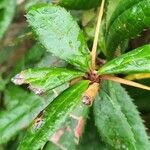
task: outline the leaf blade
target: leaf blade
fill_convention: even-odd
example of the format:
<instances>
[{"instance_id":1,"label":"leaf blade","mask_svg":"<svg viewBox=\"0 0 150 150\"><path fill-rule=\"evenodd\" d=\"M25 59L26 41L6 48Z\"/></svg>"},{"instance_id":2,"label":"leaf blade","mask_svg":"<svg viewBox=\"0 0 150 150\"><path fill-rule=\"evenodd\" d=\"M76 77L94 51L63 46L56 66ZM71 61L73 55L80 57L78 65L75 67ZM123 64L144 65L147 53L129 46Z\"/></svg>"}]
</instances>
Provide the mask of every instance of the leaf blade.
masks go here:
<instances>
[{"instance_id":1,"label":"leaf blade","mask_svg":"<svg viewBox=\"0 0 150 150\"><path fill-rule=\"evenodd\" d=\"M109 94L117 100L121 107L122 112L124 113L131 127L134 134L134 135L136 142L135 144L137 149L148 149L146 148L150 146L149 138L146 132L145 126L143 124L143 120L142 120L136 107L132 101L133 101L124 88L120 86L120 84L112 82L108 82L109 92ZM112 94L113 92L114 94L114 95Z\"/></svg>"},{"instance_id":2,"label":"leaf blade","mask_svg":"<svg viewBox=\"0 0 150 150\"><path fill-rule=\"evenodd\" d=\"M125 11L120 15L116 18L112 25L109 27L108 32L106 39L106 43L107 55L110 59L111 58L114 56L115 49L116 50L119 45L120 44L126 40L135 38L136 37L145 29L149 28L150 26L150 4L149 0L144 0L137 3L130 8Z\"/></svg>"},{"instance_id":3,"label":"leaf blade","mask_svg":"<svg viewBox=\"0 0 150 150\"><path fill-rule=\"evenodd\" d=\"M101 74L111 74L122 73L126 74L131 73L149 73L150 71L150 52L149 54L150 48L150 44L148 44L144 46L136 49L132 51L122 55L119 57L107 63L99 69L98 73Z\"/></svg>"},{"instance_id":4,"label":"leaf blade","mask_svg":"<svg viewBox=\"0 0 150 150\"><path fill-rule=\"evenodd\" d=\"M56 56L66 61L71 64L75 65L78 69L85 71L89 69L89 62L90 58L88 49L83 35L80 29L69 13L64 9L58 6L46 5L38 5L40 6L35 6L31 8L28 12L26 16L28 22L35 32L38 38L38 39L41 43L47 50L48 51L52 53Z\"/></svg>"},{"instance_id":5,"label":"leaf blade","mask_svg":"<svg viewBox=\"0 0 150 150\"><path fill-rule=\"evenodd\" d=\"M28 84L30 85L29 88L34 91L34 89L36 94L36 90L42 93L52 89L58 86L63 84L64 83L73 79L81 76L85 74L84 73L71 70L64 68L36 68L34 69L28 69L24 71L23 71L19 74L16 75L12 80L14 83L19 85L24 84Z\"/></svg>"},{"instance_id":6,"label":"leaf blade","mask_svg":"<svg viewBox=\"0 0 150 150\"><path fill-rule=\"evenodd\" d=\"M119 3L113 13L109 21L109 26L111 26L117 17L120 15L126 10L137 4L137 3L141 1L139 0L120 0Z\"/></svg>"},{"instance_id":7,"label":"leaf blade","mask_svg":"<svg viewBox=\"0 0 150 150\"><path fill-rule=\"evenodd\" d=\"M88 81L83 81L81 82L76 84L71 87L65 91L53 101L52 105L49 105L46 109L44 114L43 123L38 129L34 131L32 127L20 145L18 149L28 149L30 148L32 150L41 148L52 134L58 129L60 128L62 123L64 123L65 120L68 115L68 114L80 100L82 94L87 87L88 85ZM76 92L76 97L74 97L74 95Z\"/></svg>"},{"instance_id":8,"label":"leaf blade","mask_svg":"<svg viewBox=\"0 0 150 150\"><path fill-rule=\"evenodd\" d=\"M82 10L87 9L89 9L98 7L98 5L99 5L101 0L93 0L95 1L91 0L86 1L88 0L75 0L77 1L71 0L60 0L58 3L59 5L68 9L73 9L77 10L84 9Z\"/></svg>"},{"instance_id":9,"label":"leaf blade","mask_svg":"<svg viewBox=\"0 0 150 150\"><path fill-rule=\"evenodd\" d=\"M135 150L135 141L134 136L131 129L130 125L129 125L125 116L122 112L120 106L116 100L111 97L108 93L108 90L104 87L108 85L103 84L103 86L97 98L94 103L94 108L95 122L101 137L102 137L102 140L107 144L111 146L115 149L122 149L126 148Z\"/></svg>"},{"instance_id":10,"label":"leaf blade","mask_svg":"<svg viewBox=\"0 0 150 150\"><path fill-rule=\"evenodd\" d=\"M48 143L46 147L50 149L50 146L54 146L54 144L56 148L69 149L74 150L77 145L79 144L80 138L81 138L84 131L84 129L88 115L89 111L89 107L86 106L81 103L79 103L70 113L70 114L63 125L62 125L60 129L55 132L50 138L51 143ZM58 140L54 140L56 139L57 136L58 138Z\"/></svg>"}]
</instances>

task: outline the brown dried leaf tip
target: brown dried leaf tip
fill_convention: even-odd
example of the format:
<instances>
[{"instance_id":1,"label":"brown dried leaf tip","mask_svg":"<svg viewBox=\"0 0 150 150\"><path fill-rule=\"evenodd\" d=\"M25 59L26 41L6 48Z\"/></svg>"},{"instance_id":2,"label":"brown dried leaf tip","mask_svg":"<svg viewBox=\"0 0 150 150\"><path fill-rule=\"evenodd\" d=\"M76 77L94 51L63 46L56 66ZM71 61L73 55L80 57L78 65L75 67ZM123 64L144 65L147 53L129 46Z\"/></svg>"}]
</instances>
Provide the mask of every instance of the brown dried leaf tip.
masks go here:
<instances>
[{"instance_id":1,"label":"brown dried leaf tip","mask_svg":"<svg viewBox=\"0 0 150 150\"><path fill-rule=\"evenodd\" d=\"M11 79L12 82L17 85L22 85L24 82L24 78L22 74L20 74L22 73L18 74Z\"/></svg>"},{"instance_id":2,"label":"brown dried leaf tip","mask_svg":"<svg viewBox=\"0 0 150 150\"><path fill-rule=\"evenodd\" d=\"M21 85L25 83L27 84L25 81L23 74L24 73L19 73L21 74L18 74L11 79L12 82L17 85ZM36 94L36 95L40 95L44 93L45 92L41 89L36 87L34 87L30 84L28 88Z\"/></svg>"},{"instance_id":3,"label":"brown dried leaf tip","mask_svg":"<svg viewBox=\"0 0 150 150\"><path fill-rule=\"evenodd\" d=\"M34 87L30 85L29 86L28 88L32 91L37 95L42 95L44 92L42 89Z\"/></svg>"}]
</instances>

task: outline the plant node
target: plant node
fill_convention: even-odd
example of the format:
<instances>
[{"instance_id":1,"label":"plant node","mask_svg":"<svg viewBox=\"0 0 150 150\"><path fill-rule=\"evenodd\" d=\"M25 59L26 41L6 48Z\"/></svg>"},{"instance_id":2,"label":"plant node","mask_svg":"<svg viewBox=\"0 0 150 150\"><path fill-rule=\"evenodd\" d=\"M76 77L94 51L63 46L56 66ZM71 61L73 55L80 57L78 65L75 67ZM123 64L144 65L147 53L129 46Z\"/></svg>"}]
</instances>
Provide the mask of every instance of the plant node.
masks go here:
<instances>
[{"instance_id":1,"label":"plant node","mask_svg":"<svg viewBox=\"0 0 150 150\"><path fill-rule=\"evenodd\" d=\"M86 73L85 79L89 80L90 81L90 85L94 83L100 83L101 79L101 76L97 74L97 73L96 69L95 71L90 70L90 71Z\"/></svg>"}]
</instances>

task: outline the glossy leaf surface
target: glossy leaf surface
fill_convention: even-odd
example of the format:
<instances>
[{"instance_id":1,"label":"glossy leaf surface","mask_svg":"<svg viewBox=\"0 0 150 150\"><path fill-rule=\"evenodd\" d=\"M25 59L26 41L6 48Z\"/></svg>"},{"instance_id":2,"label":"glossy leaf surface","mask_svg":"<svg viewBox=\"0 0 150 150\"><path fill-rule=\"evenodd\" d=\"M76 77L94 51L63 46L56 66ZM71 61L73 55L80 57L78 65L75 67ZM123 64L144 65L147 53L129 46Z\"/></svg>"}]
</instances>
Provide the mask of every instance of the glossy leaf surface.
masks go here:
<instances>
[{"instance_id":1,"label":"glossy leaf surface","mask_svg":"<svg viewBox=\"0 0 150 150\"><path fill-rule=\"evenodd\" d=\"M125 40L134 38L144 30L150 27L150 1L148 0L143 0L138 3L125 11L117 17L113 23L109 28L108 33L106 38L106 42L107 56L111 58L114 56L114 53L120 43L124 42Z\"/></svg>"},{"instance_id":2,"label":"glossy leaf surface","mask_svg":"<svg viewBox=\"0 0 150 150\"><path fill-rule=\"evenodd\" d=\"M74 65L79 69L84 71L89 69L89 62L90 58L88 48L85 41L83 34L80 29L76 22L73 19L69 13L64 9L58 6L46 5L40 5L32 7L28 12L26 16L28 22L36 34L38 38L38 39L41 43L47 50L48 51L52 53L56 56L68 62L73 65Z\"/></svg>"},{"instance_id":3,"label":"glossy leaf surface","mask_svg":"<svg viewBox=\"0 0 150 150\"><path fill-rule=\"evenodd\" d=\"M139 72L145 73L143 72L147 73L150 72L150 44L149 44L142 47L138 48L119 57L107 63L103 66L102 67L98 72L100 73L98 74L111 74L122 73L126 74L133 73L141 73Z\"/></svg>"},{"instance_id":4,"label":"glossy leaf surface","mask_svg":"<svg viewBox=\"0 0 150 150\"><path fill-rule=\"evenodd\" d=\"M74 85L62 93L45 109L41 124L36 128L33 123L33 125L29 131L20 145L18 149L24 150L28 149L32 150L36 150L44 146L44 145L51 135L57 131L62 125L65 121L69 114L77 104L81 102L81 98L84 91L87 89L88 85L88 81L81 81L81 82Z\"/></svg>"},{"instance_id":5,"label":"glossy leaf surface","mask_svg":"<svg viewBox=\"0 0 150 150\"><path fill-rule=\"evenodd\" d=\"M135 142L134 135L131 129L131 127L127 120L126 116L123 114L120 106L116 99L115 99L110 95L108 94L108 90L104 87L102 87L94 103L94 110L95 122L99 132L101 136L103 141L107 144L113 147L113 149L128 149L135 150Z\"/></svg>"},{"instance_id":6,"label":"glossy leaf surface","mask_svg":"<svg viewBox=\"0 0 150 150\"><path fill-rule=\"evenodd\" d=\"M12 80L14 83L19 85L24 84L28 84L30 85L29 88L34 91L38 93L39 91L39 94L52 89L66 82L83 75L83 73L82 72L78 72L71 70L63 68L36 68L34 69L28 69L24 71L23 71L19 74L16 75Z\"/></svg>"},{"instance_id":7,"label":"glossy leaf surface","mask_svg":"<svg viewBox=\"0 0 150 150\"><path fill-rule=\"evenodd\" d=\"M89 9L93 8L98 7L99 4L100 6L100 1L102 0L87 0L89 1L85 0L59 0L58 4L61 6L62 6L68 9L77 9L75 10L82 9Z\"/></svg>"},{"instance_id":8,"label":"glossy leaf surface","mask_svg":"<svg viewBox=\"0 0 150 150\"><path fill-rule=\"evenodd\" d=\"M119 0L119 2L111 17L109 21L109 26L113 25L112 24L119 15L120 15L125 11L135 5L141 1L142 0Z\"/></svg>"}]
</instances>

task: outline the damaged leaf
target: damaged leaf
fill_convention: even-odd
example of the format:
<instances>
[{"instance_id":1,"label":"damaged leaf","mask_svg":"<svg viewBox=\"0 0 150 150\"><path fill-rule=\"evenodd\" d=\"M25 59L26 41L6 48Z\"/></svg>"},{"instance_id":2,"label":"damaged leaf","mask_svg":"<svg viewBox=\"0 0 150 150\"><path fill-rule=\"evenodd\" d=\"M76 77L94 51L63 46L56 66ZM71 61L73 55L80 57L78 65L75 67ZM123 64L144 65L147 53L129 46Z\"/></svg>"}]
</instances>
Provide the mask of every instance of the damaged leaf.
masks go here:
<instances>
[{"instance_id":1,"label":"damaged leaf","mask_svg":"<svg viewBox=\"0 0 150 150\"><path fill-rule=\"evenodd\" d=\"M89 107L86 106L81 103L79 103L75 108L69 115L64 124L64 125L51 136L49 141L50 141L46 146L46 147L50 147L50 144L52 147L52 145L63 150L64 149L70 150L74 150L75 148L79 143L81 138L84 131L84 127L86 123L86 120L88 116L89 111Z\"/></svg>"},{"instance_id":2,"label":"damaged leaf","mask_svg":"<svg viewBox=\"0 0 150 150\"><path fill-rule=\"evenodd\" d=\"M23 71L19 74L17 74L13 79L12 77L12 82L13 82L18 85L25 84L29 84L29 88L34 92L37 94L40 94L47 91L52 89L58 86L63 84L64 83L73 79L84 75L84 73L71 70L63 68L36 68L34 69L28 69L24 71Z\"/></svg>"},{"instance_id":3,"label":"damaged leaf","mask_svg":"<svg viewBox=\"0 0 150 150\"><path fill-rule=\"evenodd\" d=\"M68 89L63 92L46 108L43 116L43 120L40 127L35 130L34 131L32 126L29 131L26 135L24 139L21 143L18 149L24 150L28 150L30 146L30 149L35 150L39 149L44 146L44 145L49 138L51 136L59 129L66 120L69 114L78 103L80 103L81 99L81 97L85 89L87 89L89 82L87 81L81 81L81 82L76 84L72 86Z\"/></svg>"}]
</instances>

